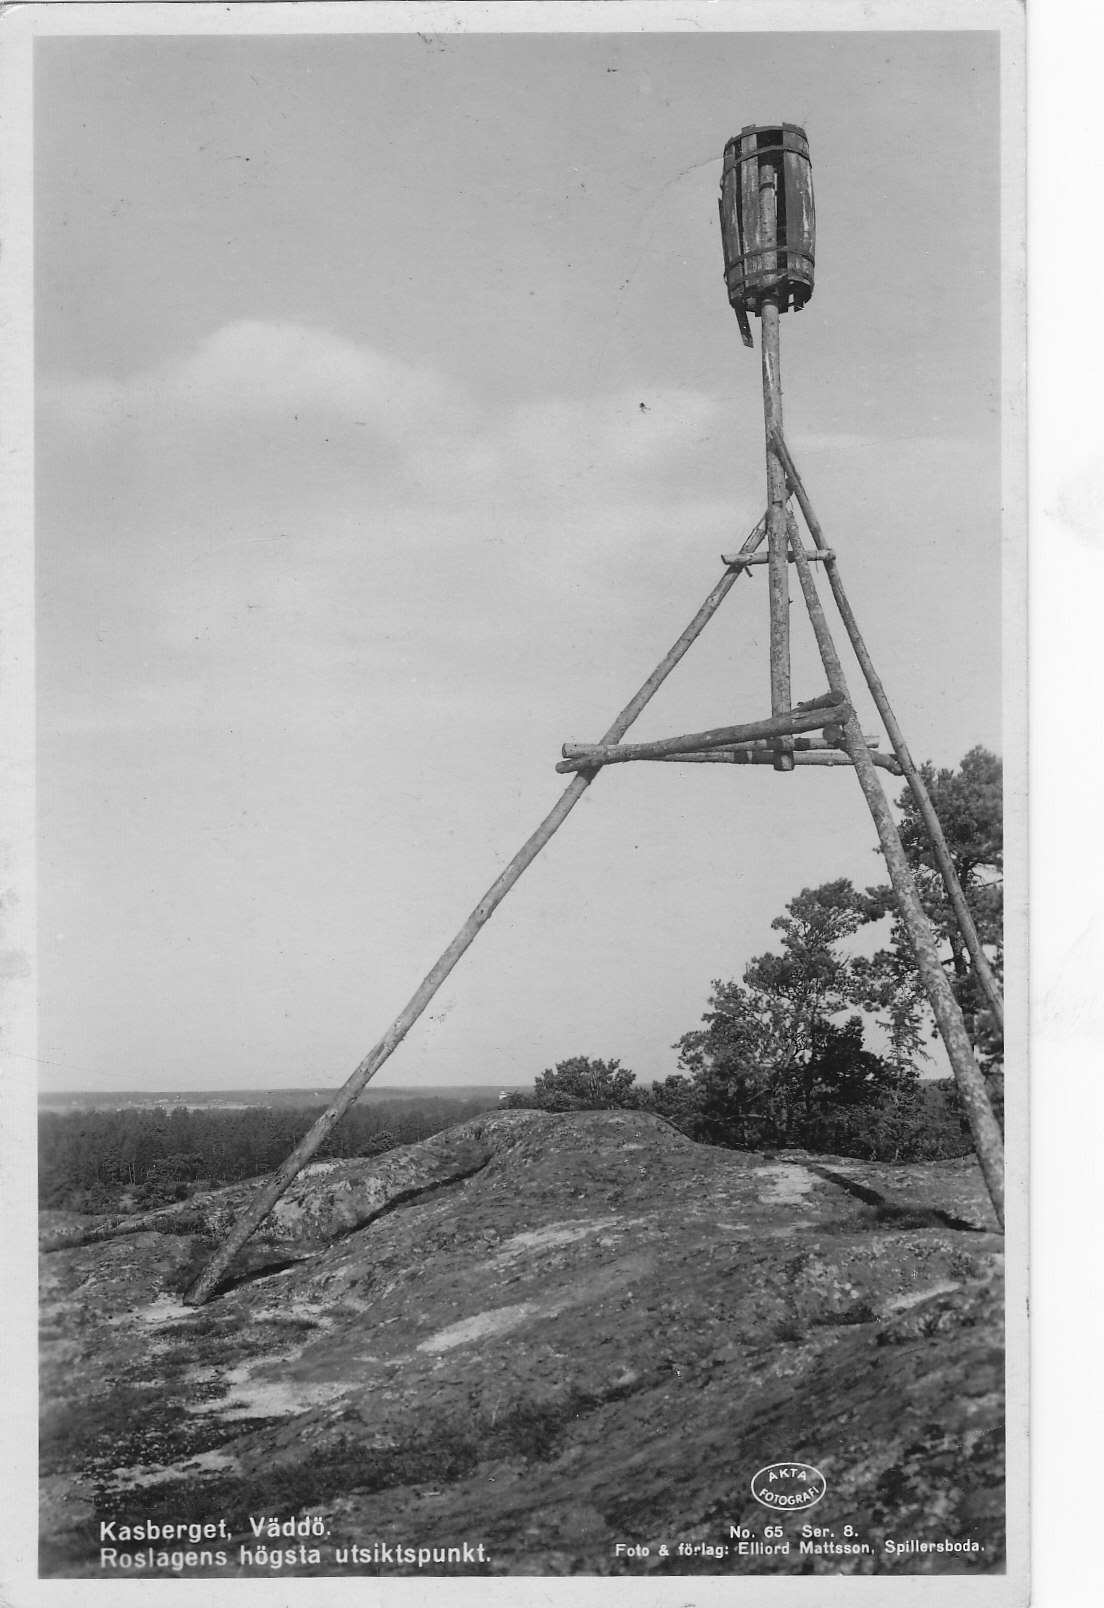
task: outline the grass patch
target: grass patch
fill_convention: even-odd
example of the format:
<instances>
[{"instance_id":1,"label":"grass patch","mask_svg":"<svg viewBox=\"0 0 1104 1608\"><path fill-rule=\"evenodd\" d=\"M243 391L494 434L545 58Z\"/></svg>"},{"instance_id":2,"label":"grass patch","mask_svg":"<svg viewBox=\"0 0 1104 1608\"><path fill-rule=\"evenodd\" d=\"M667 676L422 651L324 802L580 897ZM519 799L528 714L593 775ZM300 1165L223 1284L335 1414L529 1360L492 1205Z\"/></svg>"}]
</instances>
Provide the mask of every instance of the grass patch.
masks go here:
<instances>
[{"instance_id":1,"label":"grass patch","mask_svg":"<svg viewBox=\"0 0 1104 1608\"><path fill-rule=\"evenodd\" d=\"M229 1438L227 1426L182 1411L180 1402L167 1394L163 1384L119 1384L109 1393L51 1407L44 1412L40 1432L40 1470L43 1475L72 1472L105 1474L109 1470L141 1464L165 1464L212 1449ZM216 1399L225 1393L225 1385L214 1383L189 1393L192 1400ZM241 1423L235 1425L231 1433L241 1434Z\"/></svg>"},{"instance_id":2,"label":"grass patch","mask_svg":"<svg viewBox=\"0 0 1104 1608\"><path fill-rule=\"evenodd\" d=\"M256 1324L270 1327L285 1335L304 1334L321 1329L325 1326L317 1319L301 1315L285 1315L273 1314L255 1320Z\"/></svg>"},{"instance_id":3,"label":"grass patch","mask_svg":"<svg viewBox=\"0 0 1104 1608\"><path fill-rule=\"evenodd\" d=\"M287 1465L275 1461L262 1472L247 1475L195 1477L113 1492L105 1485L98 1491L94 1524L97 1531L100 1518L118 1517L120 1503L125 1503L128 1522L155 1520L208 1522L212 1513L225 1513L231 1525L245 1527L247 1514L263 1512L289 1516L337 1497L355 1493L368 1494L408 1483L454 1481L471 1473L483 1452L472 1437L448 1433L404 1447L375 1450L359 1440L346 1439L332 1444L313 1456ZM242 1432L243 1422L234 1424L235 1435Z\"/></svg>"},{"instance_id":4,"label":"grass patch","mask_svg":"<svg viewBox=\"0 0 1104 1608\"><path fill-rule=\"evenodd\" d=\"M222 1326L218 1318L207 1314L201 1315L197 1314L195 1320L175 1322L163 1325L159 1331L163 1338L177 1338L189 1340L213 1334Z\"/></svg>"}]
</instances>

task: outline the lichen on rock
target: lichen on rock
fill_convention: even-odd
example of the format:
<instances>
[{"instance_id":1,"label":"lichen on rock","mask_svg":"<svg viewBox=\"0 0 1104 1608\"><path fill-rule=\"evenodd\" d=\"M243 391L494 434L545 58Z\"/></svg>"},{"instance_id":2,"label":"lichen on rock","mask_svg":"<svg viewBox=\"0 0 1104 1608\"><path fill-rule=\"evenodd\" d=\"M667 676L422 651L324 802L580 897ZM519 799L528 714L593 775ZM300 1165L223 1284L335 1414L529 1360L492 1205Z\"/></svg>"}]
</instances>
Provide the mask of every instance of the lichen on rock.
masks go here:
<instances>
[{"instance_id":1,"label":"lichen on rock","mask_svg":"<svg viewBox=\"0 0 1104 1608\"><path fill-rule=\"evenodd\" d=\"M65 1238L48 1227L43 1267L43 1575L101 1579L97 1538L102 1521L227 1521L226 1576L269 1573L249 1560L251 1514L323 1515L328 1534L319 1561L289 1567L290 1574L350 1574L349 1550L389 1536L482 1541L484 1561L427 1571L495 1574L1000 1572L1003 1556L1001 1241L973 1160L892 1166L788 1153L767 1157L697 1145L644 1111L496 1112L387 1156L307 1168L208 1305L187 1309L179 1296L252 1193L248 1186L210 1193L126 1226L80 1224ZM818 1522L864 1534L873 1550L858 1556L661 1554L659 1543L727 1544L732 1526L764 1527L749 1481L757 1469L780 1459L814 1464L828 1482ZM883 1538L976 1540L977 1552L919 1552L888 1562ZM400 1560L383 1572L419 1572Z\"/></svg>"}]
</instances>

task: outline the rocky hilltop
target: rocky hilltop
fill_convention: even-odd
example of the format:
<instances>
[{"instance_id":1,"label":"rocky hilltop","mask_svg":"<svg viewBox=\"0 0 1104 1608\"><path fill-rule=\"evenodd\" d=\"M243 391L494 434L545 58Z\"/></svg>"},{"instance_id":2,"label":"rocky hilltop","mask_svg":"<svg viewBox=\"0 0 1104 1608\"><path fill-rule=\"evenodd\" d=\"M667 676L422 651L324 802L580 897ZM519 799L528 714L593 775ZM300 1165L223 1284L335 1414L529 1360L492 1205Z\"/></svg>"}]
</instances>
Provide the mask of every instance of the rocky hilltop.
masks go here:
<instances>
[{"instance_id":1,"label":"rocky hilltop","mask_svg":"<svg viewBox=\"0 0 1104 1608\"><path fill-rule=\"evenodd\" d=\"M1003 1561L1001 1240L973 1160L890 1166L787 1152L773 1157L699 1146L650 1113L499 1111L385 1157L308 1168L208 1306L191 1310L180 1297L251 1190L216 1191L135 1223L51 1218L42 1225L42 1575L66 1578L387 1574L473 1575L1001 1572ZM813 1465L828 1487L815 1508L771 1513L751 1495L752 1476L771 1463Z\"/></svg>"}]
</instances>

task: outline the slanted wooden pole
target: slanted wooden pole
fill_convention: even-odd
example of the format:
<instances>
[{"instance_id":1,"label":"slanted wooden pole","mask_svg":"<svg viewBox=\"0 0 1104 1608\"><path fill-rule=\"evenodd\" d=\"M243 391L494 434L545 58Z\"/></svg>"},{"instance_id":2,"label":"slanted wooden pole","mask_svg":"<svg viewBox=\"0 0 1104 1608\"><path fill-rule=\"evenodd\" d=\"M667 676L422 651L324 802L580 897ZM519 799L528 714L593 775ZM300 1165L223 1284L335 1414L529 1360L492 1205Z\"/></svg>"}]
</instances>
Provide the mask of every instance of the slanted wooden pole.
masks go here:
<instances>
[{"instance_id":1,"label":"slanted wooden pole","mask_svg":"<svg viewBox=\"0 0 1104 1608\"><path fill-rule=\"evenodd\" d=\"M772 715L779 716L791 708L791 688L785 472L773 448L774 433L782 430L782 399L780 373L780 312L778 292L765 295L760 306L762 373L766 444L770 635L769 644ZM760 237L764 247L777 241L777 175L771 163L763 162L759 169ZM793 770L792 745L783 737L777 742L775 769L785 771ZM773 275L777 268L777 252L769 249L762 254L762 272Z\"/></svg>"},{"instance_id":2,"label":"slanted wooden pole","mask_svg":"<svg viewBox=\"0 0 1104 1608\"><path fill-rule=\"evenodd\" d=\"M843 587L836 558L827 543L780 429L774 436L774 449L798 501L815 546L822 552L831 589L856 656L924 825L960 932L993 1015L1002 1034L1004 1027L1003 997L981 943L940 822L920 772L916 766L872 660Z\"/></svg>"},{"instance_id":3,"label":"slanted wooden pole","mask_svg":"<svg viewBox=\"0 0 1104 1608\"><path fill-rule=\"evenodd\" d=\"M842 724L850 712L849 707L834 701L828 704L738 726L715 728L701 732L636 744L563 744L564 759L555 768L561 772L644 759L654 759L707 749L724 747L744 741L760 738L769 739L822 728L828 724Z\"/></svg>"},{"instance_id":4,"label":"slanted wooden pole","mask_svg":"<svg viewBox=\"0 0 1104 1608\"><path fill-rule=\"evenodd\" d=\"M975 1148L998 1221L1004 1222L1004 1164L1003 1141L961 1012L939 958L935 937L918 895L903 845L856 716L852 712L843 723L843 743L852 761L876 827L902 919L909 934L917 968L935 1016L971 1128ZM850 699L845 678L818 594L812 567L806 560L795 524L792 543L797 571L829 685L842 701Z\"/></svg>"},{"instance_id":5,"label":"slanted wooden pole","mask_svg":"<svg viewBox=\"0 0 1104 1608\"><path fill-rule=\"evenodd\" d=\"M484 895L458 933L385 1034L358 1065L337 1096L259 1193L184 1296L185 1304L196 1307L208 1300L232 1261L355 1100L413 1026L495 909L558 829L599 771L592 769L576 775L552 810ZM723 573L686 629L612 724L602 741L613 744L623 736L705 627L743 570L736 565ZM746 539L741 553L752 553L764 539L766 524L764 517Z\"/></svg>"}]
</instances>

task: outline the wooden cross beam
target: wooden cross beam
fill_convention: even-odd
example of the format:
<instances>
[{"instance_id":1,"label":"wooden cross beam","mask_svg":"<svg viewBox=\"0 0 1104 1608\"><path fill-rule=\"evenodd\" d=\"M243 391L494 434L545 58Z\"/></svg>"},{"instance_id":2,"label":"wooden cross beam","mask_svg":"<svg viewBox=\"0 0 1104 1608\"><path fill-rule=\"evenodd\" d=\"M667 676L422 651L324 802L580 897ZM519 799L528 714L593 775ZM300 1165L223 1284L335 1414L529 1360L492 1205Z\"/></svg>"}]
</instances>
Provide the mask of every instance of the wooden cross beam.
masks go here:
<instances>
[{"instance_id":1,"label":"wooden cross beam","mask_svg":"<svg viewBox=\"0 0 1104 1608\"><path fill-rule=\"evenodd\" d=\"M681 754L649 756L660 763L726 763L740 765L773 766L774 752L768 745L761 748L748 747L715 749ZM795 766L834 767L850 767L853 763L847 754L827 747L818 751L803 751L797 748L795 738L795 751L793 755ZM874 765L900 777L904 774L896 758L871 751L870 757Z\"/></svg>"},{"instance_id":2,"label":"wooden cross beam","mask_svg":"<svg viewBox=\"0 0 1104 1608\"><path fill-rule=\"evenodd\" d=\"M769 563L769 554L757 553L752 555L745 556L741 554L722 555L722 561L725 565L744 567L749 566L764 565ZM831 551L812 550L806 552L805 556L811 562L823 562L835 556ZM794 562L792 555L788 555L788 562Z\"/></svg>"}]
</instances>

